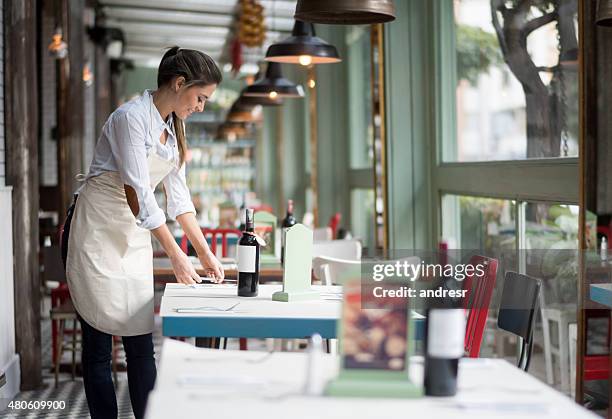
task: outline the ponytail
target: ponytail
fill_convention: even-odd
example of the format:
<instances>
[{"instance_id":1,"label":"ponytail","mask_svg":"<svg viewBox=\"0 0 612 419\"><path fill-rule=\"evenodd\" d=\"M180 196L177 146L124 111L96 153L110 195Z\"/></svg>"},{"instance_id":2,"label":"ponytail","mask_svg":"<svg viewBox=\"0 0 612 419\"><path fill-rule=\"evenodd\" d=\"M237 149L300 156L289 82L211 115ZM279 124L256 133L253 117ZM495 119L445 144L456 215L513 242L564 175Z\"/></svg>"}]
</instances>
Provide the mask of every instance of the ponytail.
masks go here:
<instances>
[{"instance_id":1,"label":"ponytail","mask_svg":"<svg viewBox=\"0 0 612 419\"><path fill-rule=\"evenodd\" d=\"M158 88L166 85L170 83L177 77L183 77L187 87L197 85L208 85L219 84L222 80L222 73L212 58L200 51L188 49L182 49L176 45L167 50L162 59L158 69L157 82ZM187 150L187 146L184 121L179 118L174 113L172 114L179 151L179 168L184 163Z\"/></svg>"}]
</instances>

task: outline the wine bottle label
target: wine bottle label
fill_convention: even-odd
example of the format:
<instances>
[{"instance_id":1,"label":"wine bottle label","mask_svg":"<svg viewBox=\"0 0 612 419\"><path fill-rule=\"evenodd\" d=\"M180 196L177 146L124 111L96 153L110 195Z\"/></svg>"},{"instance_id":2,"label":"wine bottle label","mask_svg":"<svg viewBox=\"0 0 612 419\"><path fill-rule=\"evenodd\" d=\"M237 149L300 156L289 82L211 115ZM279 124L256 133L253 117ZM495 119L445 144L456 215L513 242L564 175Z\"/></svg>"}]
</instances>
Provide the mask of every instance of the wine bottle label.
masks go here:
<instances>
[{"instance_id":1,"label":"wine bottle label","mask_svg":"<svg viewBox=\"0 0 612 419\"><path fill-rule=\"evenodd\" d=\"M256 252L257 248L254 246L243 246L239 245L237 251L237 264L238 272L255 273L256 271Z\"/></svg>"},{"instance_id":2,"label":"wine bottle label","mask_svg":"<svg viewBox=\"0 0 612 419\"><path fill-rule=\"evenodd\" d=\"M433 309L429 311L428 318L427 354L432 357L450 359L456 359L462 357L464 350L465 324L464 309Z\"/></svg>"}]
</instances>

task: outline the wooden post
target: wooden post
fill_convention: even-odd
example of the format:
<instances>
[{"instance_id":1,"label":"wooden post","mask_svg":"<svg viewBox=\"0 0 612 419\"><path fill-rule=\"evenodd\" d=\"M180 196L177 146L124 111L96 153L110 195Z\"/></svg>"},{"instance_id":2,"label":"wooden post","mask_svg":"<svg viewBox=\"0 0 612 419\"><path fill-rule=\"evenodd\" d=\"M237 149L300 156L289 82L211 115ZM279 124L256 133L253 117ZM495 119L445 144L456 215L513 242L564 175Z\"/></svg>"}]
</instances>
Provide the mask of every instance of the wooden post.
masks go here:
<instances>
[{"instance_id":1,"label":"wooden post","mask_svg":"<svg viewBox=\"0 0 612 419\"><path fill-rule=\"evenodd\" d=\"M79 0L60 0L59 20L58 24L63 30L64 38L68 45L68 57L58 61L57 100L58 162L58 179L60 195L60 201L58 206L60 219L64 217L72 198L72 194L77 186L74 176L82 171L84 124L84 96L82 74L82 68L84 64L83 45L84 28L83 23L83 2Z\"/></svg>"},{"instance_id":2,"label":"wooden post","mask_svg":"<svg viewBox=\"0 0 612 419\"><path fill-rule=\"evenodd\" d=\"M317 133L318 128L317 119L317 103L316 80L316 69L314 65L311 65L308 70L309 104L310 138L310 161L311 165L310 172L310 183L312 195L311 198L314 223L315 228L319 226L318 205L318 168L317 164L318 160Z\"/></svg>"},{"instance_id":3,"label":"wooden post","mask_svg":"<svg viewBox=\"0 0 612 419\"><path fill-rule=\"evenodd\" d=\"M7 183L13 187L13 226L15 317L15 328L16 350L20 357L21 381L21 390L30 390L38 387L42 384L40 317L40 287L38 261L39 239L38 214L39 206L38 139L37 32L36 20L37 0L12 1L4 0L5 48L5 99L5 117L7 145Z\"/></svg>"},{"instance_id":4,"label":"wooden post","mask_svg":"<svg viewBox=\"0 0 612 419\"><path fill-rule=\"evenodd\" d=\"M286 158L284 150L284 136L283 127L284 123L283 118L283 107L281 106L275 108L276 114L276 139L277 161L277 176L278 198L278 208L277 212L279 219L282 218L285 206L284 181L284 166L285 168L284 162Z\"/></svg>"},{"instance_id":5,"label":"wooden post","mask_svg":"<svg viewBox=\"0 0 612 419\"><path fill-rule=\"evenodd\" d=\"M103 126L113 109L111 109L111 84L110 61L102 46L96 45L95 51L95 72L94 79L96 103L95 132L96 140L102 131Z\"/></svg>"}]
</instances>

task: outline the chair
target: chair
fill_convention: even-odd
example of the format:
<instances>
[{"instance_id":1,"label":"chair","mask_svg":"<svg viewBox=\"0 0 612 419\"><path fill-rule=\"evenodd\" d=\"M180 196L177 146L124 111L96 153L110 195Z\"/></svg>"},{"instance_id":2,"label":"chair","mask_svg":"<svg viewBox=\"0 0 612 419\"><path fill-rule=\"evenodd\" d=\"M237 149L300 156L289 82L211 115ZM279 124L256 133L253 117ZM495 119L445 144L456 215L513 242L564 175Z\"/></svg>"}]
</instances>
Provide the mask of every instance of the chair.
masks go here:
<instances>
[{"instance_id":1,"label":"chair","mask_svg":"<svg viewBox=\"0 0 612 419\"><path fill-rule=\"evenodd\" d=\"M569 340L569 325L576 322L576 304L560 304L546 303L544 296L544 290L540 291L540 308L542 319L542 326L544 342L544 350L546 370L546 377L549 385L554 385L553 356L557 357L559 362L561 385L561 389L566 392L570 390ZM557 339L558 339L557 345L553 345L551 337L551 323L555 323L558 331Z\"/></svg>"},{"instance_id":2,"label":"chair","mask_svg":"<svg viewBox=\"0 0 612 419\"><path fill-rule=\"evenodd\" d=\"M485 269L484 276L475 280L473 275L467 277L464 282L464 287L467 291L464 303L464 308L469 311L466 326L466 332L464 342L464 349L468 357L475 358L479 357L480 350L489 312L489 308L496 280L498 261L494 259L476 255L470 259L469 264L473 266L484 265Z\"/></svg>"},{"instance_id":3,"label":"chair","mask_svg":"<svg viewBox=\"0 0 612 419\"><path fill-rule=\"evenodd\" d=\"M74 381L76 373L76 366L77 338L77 314L71 300L68 298L61 304L52 308L50 314L52 322L57 322L58 326L58 334L54 343L54 366L55 386L57 387L58 383L59 369L62 356L65 350L72 351L72 380ZM68 345L64 340L67 321L72 321L72 328L71 339Z\"/></svg>"},{"instance_id":4,"label":"chair","mask_svg":"<svg viewBox=\"0 0 612 419\"><path fill-rule=\"evenodd\" d=\"M341 213L337 212L330 219L328 223L328 227L332 230L332 237L333 239L337 238L338 228L342 217Z\"/></svg>"},{"instance_id":5,"label":"chair","mask_svg":"<svg viewBox=\"0 0 612 419\"><path fill-rule=\"evenodd\" d=\"M330 257L339 259L350 260L360 260L362 255L362 243L358 240L331 240L327 241L321 241L313 243L313 257L320 256Z\"/></svg>"},{"instance_id":6,"label":"chair","mask_svg":"<svg viewBox=\"0 0 612 419\"><path fill-rule=\"evenodd\" d=\"M211 237L211 243L210 247L213 254L217 255L217 246L218 238L220 237L222 246L221 257L228 257L228 245L227 240L228 236L235 236L239 237L243 234L240 230L236 229L221 228L215 229L209 229L203 228L202 232L205 238ZM187 236L183 235L181 239L180 246L184 253L189 255L188 251L189 243Z\"/></svg>"},{"instance_id":7,"label":"chair","mask_svg":"<svg viewBox=\"0 0 612 419\"><path fill-rule=\"evenodd\" d=\"M513 272L506 272L497 323L499 329L507 331L521 338L521 349L517 366L525 371L528 371L533 342L533 331L538 305L541 286L541 280Z\"/></svg>"},{"instance_id":8,"label":"chair","mask_svg":"<svg viewBox=\"0 0 612 419\"><path fill-rule=\"evenodd\" d=\"M333 239L333 233L330 227L321 227L319 228L314 228L313 233L313 240L316 244L316 242L325 241L332 241Z\"/></svg>"}]
</instances>

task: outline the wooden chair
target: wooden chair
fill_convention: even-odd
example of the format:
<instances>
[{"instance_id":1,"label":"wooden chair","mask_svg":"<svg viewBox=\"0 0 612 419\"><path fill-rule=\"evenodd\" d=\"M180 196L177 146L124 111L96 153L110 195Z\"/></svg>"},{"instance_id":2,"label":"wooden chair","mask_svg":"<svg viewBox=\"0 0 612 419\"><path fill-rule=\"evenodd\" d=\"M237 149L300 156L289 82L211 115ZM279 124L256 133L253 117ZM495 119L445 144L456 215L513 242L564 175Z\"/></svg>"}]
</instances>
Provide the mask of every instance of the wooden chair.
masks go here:
<instances>
[{"instance_id":1,"label":"wooden chair","mask_svg":"<svg viewBox=\"0 0 612 419\"><path fill-rule=\"evenodd\" d=\"M72 354L72 380L74 381L76 373L76 354L78 350L78 345L81 341L77 339L77 324L78 320L76 311L72 303L71 299L68 298L58 306L53 307L50 312L51 321L58 323L58 331L56 339L54 343L54 366L55 386L58 386L59 367L64 351L69 350ZM66 322L72 322L72 329L71 338L68 344L65 341Z\"/></svg>"},{"instance_id":2,"label":"wooden chair","mask_svg":"<svg viewBox=\"0 0 612 419\"><path fill-rule=\"evenodd\" d=\"M521 349L517 366L525 371L528 371L533 342L533 330L538 307L541 284L541 280L513 272L506 272L498 317L498 328L511 333L521 338Z\"/></svg>"},{"instance_id":3,"label":"wooden chair","mask_svg":"<svg viewBox=\"0 0 612 419\"><path fill-rule=\"evenodd\" d=\"M498 260L476 255L470 259L469 264L473 266L484 265L484 274L482 278L471 276L466 277L464 281L464 288L467 292L464 301L464 308L469 311L466 324L466 331L464 343L465 352L468 357L475 358L479 357L480 350L484 333L486 327L490 303L495 286L498 264Z\"/></svg>"}]
</instances>

